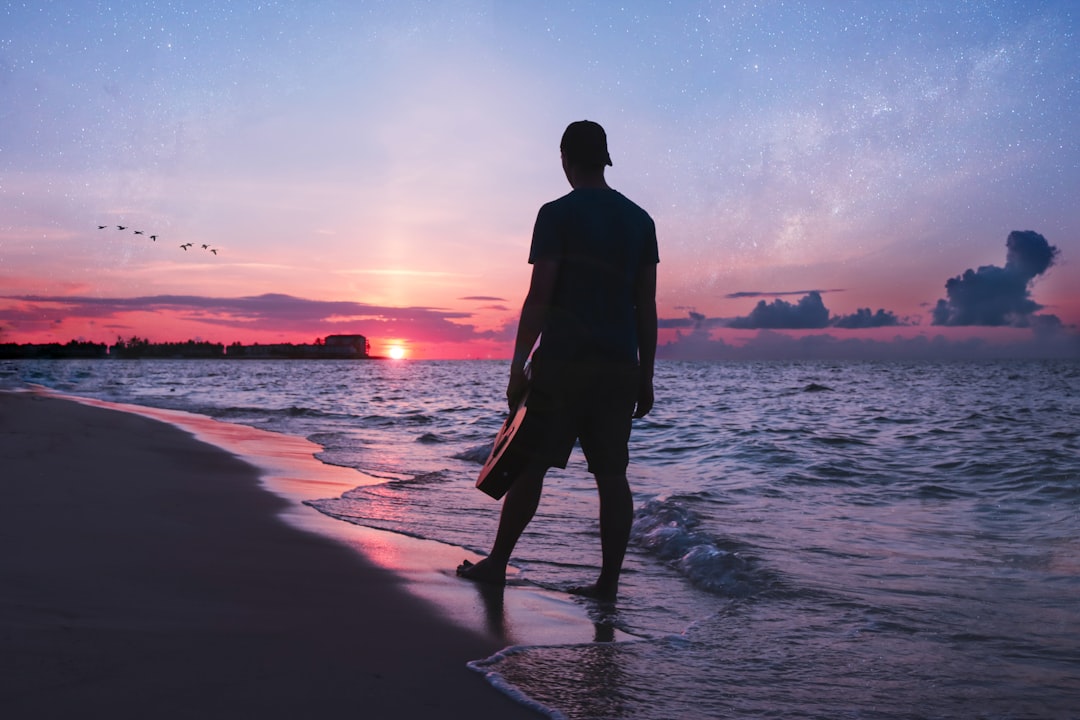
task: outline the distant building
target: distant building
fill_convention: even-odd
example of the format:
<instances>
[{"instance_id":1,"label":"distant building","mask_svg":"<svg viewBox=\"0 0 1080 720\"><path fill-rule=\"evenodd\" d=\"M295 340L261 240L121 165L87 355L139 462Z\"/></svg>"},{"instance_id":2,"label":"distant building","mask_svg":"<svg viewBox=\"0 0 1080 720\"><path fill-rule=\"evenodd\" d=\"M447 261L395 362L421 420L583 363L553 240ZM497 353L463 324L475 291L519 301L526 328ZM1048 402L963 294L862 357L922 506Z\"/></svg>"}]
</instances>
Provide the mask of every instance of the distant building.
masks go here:
<instances>
[{"instance_id":1,"label":"distant building","mask_svg":"<svg viewBox=\"0 0 1080 720\"><path fill-rule=\"evenodd\" d=\"M366 337L362 335L330 335L325 338L324 345L328 347L339 348L351 348L353 352L358 352L360 357L370 357L370 344Z\"/></svg>"}]
</instances>

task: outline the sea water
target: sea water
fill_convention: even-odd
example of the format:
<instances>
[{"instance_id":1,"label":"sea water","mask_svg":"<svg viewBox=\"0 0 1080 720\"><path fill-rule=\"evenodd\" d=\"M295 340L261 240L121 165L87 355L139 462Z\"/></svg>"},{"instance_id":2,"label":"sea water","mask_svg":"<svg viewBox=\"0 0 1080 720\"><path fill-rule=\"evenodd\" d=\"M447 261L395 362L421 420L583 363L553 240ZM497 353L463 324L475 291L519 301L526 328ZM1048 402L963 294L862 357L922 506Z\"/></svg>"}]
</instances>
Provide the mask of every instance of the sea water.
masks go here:
<instances>
[{"instance_id":1,"label":"sea water","mask_svg":"<svg viewBox=\"0 0 1080 720\"><path fill-rule=\"evenodd\" d=\"M1080 718L1080 361L959 363L851 362L659 363L656 410L635 424L631 448L636 517L619 601L615 607L589 606L598 642L577 645L512 648L476 665L497 682L517 689L561 718ZM194 361L0 361L0 387L41 384L61 391L106 400L178 409L310 439L322 446L321 461L355 468L385 481L310 504L330 517L485 552L496 526L498 505L472 487L504 415L505 362ZM595 490L576 449L567 470L549 472L539 513L518 546L515 562L524 581L557 590L594 579L600 561ZM630 641L605 642L617 630Z\"/></svg>"}]
</instances>

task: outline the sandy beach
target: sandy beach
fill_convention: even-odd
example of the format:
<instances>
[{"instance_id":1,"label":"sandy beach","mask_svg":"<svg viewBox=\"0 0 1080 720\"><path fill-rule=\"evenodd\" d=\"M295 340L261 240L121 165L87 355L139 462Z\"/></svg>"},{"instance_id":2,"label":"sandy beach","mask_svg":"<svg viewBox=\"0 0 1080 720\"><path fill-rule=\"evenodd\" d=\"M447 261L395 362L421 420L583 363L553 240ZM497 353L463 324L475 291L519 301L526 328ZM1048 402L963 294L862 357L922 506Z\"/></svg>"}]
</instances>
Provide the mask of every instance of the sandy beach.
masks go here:
<instances>
[{"instance_id":1,"label":"sandy beach","mask_svg":"<svg viewBox=\"0 0 1080 720\"><path fill-rule=\"evenodd\" d=\"M7 718L96 717L189 717L316 718L342 713L368 718L523 718L539 716L491 688L466 662L488 656L505 645L498 638L454 623L405 588L406 581L343 544L283 521L289 502L263 489L257 468L177 427L142 416L29 393L0 393L0 704L0 715Z\"/></svg>"}]
</instances>

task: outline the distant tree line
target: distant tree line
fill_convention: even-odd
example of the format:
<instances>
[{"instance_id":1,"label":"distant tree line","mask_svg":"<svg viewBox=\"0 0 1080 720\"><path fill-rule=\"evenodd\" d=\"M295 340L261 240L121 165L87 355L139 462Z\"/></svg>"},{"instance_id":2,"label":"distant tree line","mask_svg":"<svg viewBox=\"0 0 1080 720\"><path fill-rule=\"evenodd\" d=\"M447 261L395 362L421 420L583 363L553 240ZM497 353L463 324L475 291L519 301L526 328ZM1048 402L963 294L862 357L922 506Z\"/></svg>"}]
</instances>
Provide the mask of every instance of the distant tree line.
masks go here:
<instances>
[{"instance_id":1,"label":"distant tree line","mask_svg":"<svg viewBox=\"0 0 1080 720\"><path fill-rule=\"evenodd\" d=\"M225 356L224 344L190 340L178 342L152 343L146 339L134 336L126 341L118 337L117 342L109 348L109 356L126 359L135 358L221 358Z\"/></svg>"},{"instance_id":2,"label":"distant tree line","mask_svg":"<svg viewBox=\"0 0 1080 720\"><path fill-rule=\"evenodd\" d=\"M56 343L38 344L28 344L0 343L0 359L57 359L80 358L104 358L108 356L108 346L104 343L97 343L72 340L65 344Z\"/></svg>"},{"instance_id":3,"label":"distant tree line","mask_svg":"<svg viewBox=\"0 0 1080 720\"><path fill-rule=\"evenodd\" d=\"M164 359L172 358L219 359L370 359L370 345L364 335L333 335L310 344L295 344L289 343L244 345L236 341L226 348L223 344L199 341L152 343L147 339L134 336L126 340L120 337L111 345L73 340L67 343L31 344L0 343L0 359L64 359L75 358Z\"/></svg>"}]
</instances>

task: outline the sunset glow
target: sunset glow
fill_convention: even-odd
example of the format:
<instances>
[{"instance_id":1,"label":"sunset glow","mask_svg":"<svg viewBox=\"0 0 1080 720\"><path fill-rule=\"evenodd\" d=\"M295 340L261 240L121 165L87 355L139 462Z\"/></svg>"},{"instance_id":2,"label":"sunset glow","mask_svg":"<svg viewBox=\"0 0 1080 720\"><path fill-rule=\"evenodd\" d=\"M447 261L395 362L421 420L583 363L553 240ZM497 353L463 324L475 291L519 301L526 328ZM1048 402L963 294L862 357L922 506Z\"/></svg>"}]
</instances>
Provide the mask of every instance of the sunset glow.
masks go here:
<instances>
[{"instance_id":1,"label":"sunset glow","mask_svg":"<svg viewBox=\"0 0 1080 720\"><path fill-rule=\"evenodd\" d=\"M0 95L6 115L0 132L0 343L113 342L118 337L251 343L304 342L334 334L364 334L376 355L393 355L393 341L411 358L508 358L529 278L529 240L538 207L569 190L559 162L558 140L567 122L587 117L607 127L613 163L607 180L654 215L659 237L660 357L708 359L825 353L843 357L982 355L989 347L1023 356L1080 356L1080 293L1067 268L1080 257L1080 143L1076 143L1080 18L1073 3L757 3L483 4L194 3L178 6L29 4L6 8L0 28ZM1038 272L1024 273L1006 245L1011 232L1031 230L1054 251Z\"/></svg>"}]
</instances>

